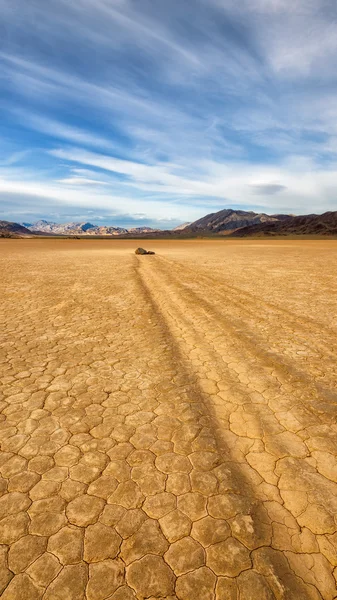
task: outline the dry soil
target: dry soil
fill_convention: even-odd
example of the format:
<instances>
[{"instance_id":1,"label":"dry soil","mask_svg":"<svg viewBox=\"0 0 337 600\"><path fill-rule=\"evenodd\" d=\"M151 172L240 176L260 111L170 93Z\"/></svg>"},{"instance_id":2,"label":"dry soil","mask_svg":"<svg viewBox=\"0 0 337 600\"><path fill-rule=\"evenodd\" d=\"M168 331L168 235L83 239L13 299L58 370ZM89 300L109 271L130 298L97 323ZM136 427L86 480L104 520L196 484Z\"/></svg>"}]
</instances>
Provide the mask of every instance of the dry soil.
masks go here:
<instances>
[{"instance_id":1,"label":"dry soil","mask_svg":"<svg viewBox=\"0 0 337 600\"><path fill-rule=\"evenodd\" d=\"M144 245L156 251L156 256L135 256L134 251L139 242L115 240L29 240L0 240L1 281L0 512L0 595L5 600L126 600L150 598L189 600L331 600L336 597L337 555L337 434L336 417L337 241L155 241Z\"/></svg>"}]
</instances>

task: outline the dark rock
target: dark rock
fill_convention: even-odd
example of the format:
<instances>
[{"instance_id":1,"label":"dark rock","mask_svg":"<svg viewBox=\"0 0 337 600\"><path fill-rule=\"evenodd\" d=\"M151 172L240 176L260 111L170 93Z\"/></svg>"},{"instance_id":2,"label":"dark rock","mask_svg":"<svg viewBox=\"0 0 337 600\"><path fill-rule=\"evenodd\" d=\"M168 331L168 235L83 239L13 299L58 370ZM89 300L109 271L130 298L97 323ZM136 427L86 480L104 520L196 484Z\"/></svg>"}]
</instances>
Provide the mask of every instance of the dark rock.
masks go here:
<instances>
[{"instance_id":1,"label":"dark rock","mask_svg":"<svg viewBox=\"0 0 337 600\"><path fill-rule=\"evenodd\" d=\"M141 255L145 255L150 254L152 255L156 253L152 251L148 251L142 248L137 248L135 252L135 254Z\"/></svg>"}]
</instances>

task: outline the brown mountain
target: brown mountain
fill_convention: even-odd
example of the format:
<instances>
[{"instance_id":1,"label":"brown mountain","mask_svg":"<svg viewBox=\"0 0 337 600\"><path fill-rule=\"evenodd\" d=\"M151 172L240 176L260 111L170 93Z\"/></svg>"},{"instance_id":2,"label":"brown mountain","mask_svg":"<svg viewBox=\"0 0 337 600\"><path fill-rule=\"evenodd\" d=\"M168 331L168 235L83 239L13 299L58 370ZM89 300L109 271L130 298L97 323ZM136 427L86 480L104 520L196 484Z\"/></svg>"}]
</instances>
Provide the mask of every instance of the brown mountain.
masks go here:
<instances>
[{"instance_id":1,"label":"brown mountain","mask_svg":"<svg viewBox=\"0 0 337 600\"><path fill-rule=\"evenodd\" d=\"M263 223L277 222L284 219L288 219L289 215L268 215L264 213L256 213L252 211L247 212L247 211L228 209L224 209L216 213L212 213L192 223L183 229L184 234L187 233L215 233L220 234L224 232L229 233L243 227L249 227Z\"/></svg>"},{"instance_id":2,"label":"brown mountain","mask_svg":"<svg viewBox=\"0 0 337 600\"><path fill-rule=\"evenodd\" d=\"M28 235L31 237L32 233L29 229L19 224L14 222L4 221L0 221L0 237L11 238L17 238L24 237Z\"/></svg>"},{"instance_id":3,"label":"brown mountain","mask_svg":"<svg viewBox=\"0 0 337 600\"><path fill-rule=\"evenodd\" d=\"M258 236L273 236L280 235L284 236L291 235L321 235L326 236L333 235L337 235L337 211L332 212L327 212L321 215L314 214L298 216L294 216L282 221L263 223L248 227L244 227L230 234L235 237Z\"/></svg>"}]
</instances>

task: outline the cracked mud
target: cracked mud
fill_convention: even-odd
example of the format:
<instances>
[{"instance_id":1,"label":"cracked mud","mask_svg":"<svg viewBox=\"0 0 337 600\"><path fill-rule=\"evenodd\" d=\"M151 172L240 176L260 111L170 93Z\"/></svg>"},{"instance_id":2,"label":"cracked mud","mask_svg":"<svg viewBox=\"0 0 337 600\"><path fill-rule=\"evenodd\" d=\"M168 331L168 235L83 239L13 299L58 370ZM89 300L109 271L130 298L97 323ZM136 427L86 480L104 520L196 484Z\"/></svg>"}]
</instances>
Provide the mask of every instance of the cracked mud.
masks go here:
<instances>
[{"instance_id":1,"label":"cracked mud","mask_svg":"<svg viewBox=\"0 0 337 600\"><path fill-rule=\"evenodd\" d=\"M157 254L148 258L134 255L135 242L87 240L1 240L1 280L0 511L0 596L5 600L255 600L331 600L337 597L337 469L336 316L337 312L336 243L327 241L243 242L150 242Z\"/></svg>"}]
</instances>

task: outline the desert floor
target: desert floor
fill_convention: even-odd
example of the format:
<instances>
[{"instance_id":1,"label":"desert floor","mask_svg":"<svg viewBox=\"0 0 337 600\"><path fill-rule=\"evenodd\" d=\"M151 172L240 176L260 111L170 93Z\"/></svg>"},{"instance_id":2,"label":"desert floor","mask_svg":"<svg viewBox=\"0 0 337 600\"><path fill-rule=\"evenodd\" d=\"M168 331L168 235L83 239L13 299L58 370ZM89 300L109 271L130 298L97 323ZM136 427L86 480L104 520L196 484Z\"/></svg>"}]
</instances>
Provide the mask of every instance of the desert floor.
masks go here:
<instances>
[{"instance_id":1,"label":"desert floor","mask_svg":"<svg viewBox=\"0 0 337 600\"><path fill-rule=\"evenodd\" d=\"M336 391L337 241L208 241L30 240L0 240L1 284L1 329L0 464L0 593L3 600L126 600L150 598L189 600L328 600L336 598L337 556L337 396ZM135 256L134 251L139 244L156 251L156 256Z\"/></svg>"}]
</instances>

